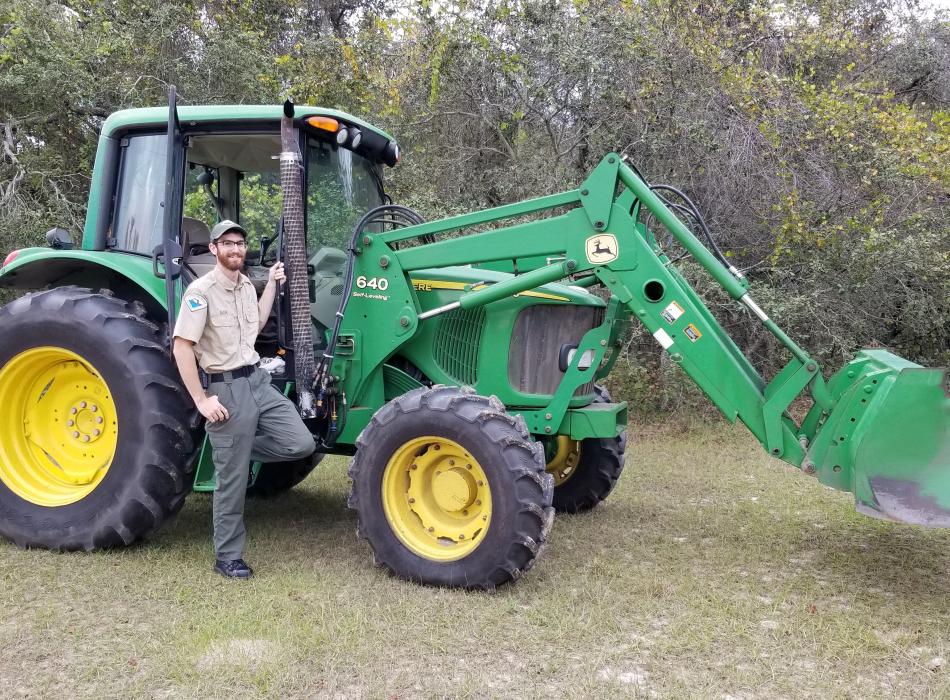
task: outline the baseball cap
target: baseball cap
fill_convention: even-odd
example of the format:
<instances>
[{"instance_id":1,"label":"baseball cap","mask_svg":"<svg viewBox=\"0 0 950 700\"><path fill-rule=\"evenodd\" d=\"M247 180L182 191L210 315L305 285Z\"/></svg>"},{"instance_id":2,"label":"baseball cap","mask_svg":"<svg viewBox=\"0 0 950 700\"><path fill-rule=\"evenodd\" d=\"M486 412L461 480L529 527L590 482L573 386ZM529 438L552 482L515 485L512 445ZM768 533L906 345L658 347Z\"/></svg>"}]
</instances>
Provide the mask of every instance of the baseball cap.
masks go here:
<instances>
[{"instance_id":1,"label":"baseball cap","mask_svg":"<svg viewBox=\"0 0 950 700\"><path fill-rule=\"evenodd\" d=\"M230 220L223 220L215 225L210 232L210 241L214 242L224 234L230 232L235 232L241 234L246 240L247 236L246 231L238 224Z\"/></svg>"}]
</instances>

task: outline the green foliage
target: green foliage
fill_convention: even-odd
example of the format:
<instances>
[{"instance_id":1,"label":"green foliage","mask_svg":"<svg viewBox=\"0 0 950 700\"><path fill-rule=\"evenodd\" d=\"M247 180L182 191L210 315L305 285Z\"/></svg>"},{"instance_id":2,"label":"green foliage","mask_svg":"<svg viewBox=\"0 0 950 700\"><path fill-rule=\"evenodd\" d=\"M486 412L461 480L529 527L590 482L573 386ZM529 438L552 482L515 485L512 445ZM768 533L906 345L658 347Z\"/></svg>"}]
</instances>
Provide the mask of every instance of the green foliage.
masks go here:
<instances>
[{"instance_id":1,"label":"green foliage","mask_svg":"<svg viewBox=\"0 0 950 700\"><path fill-rule=\"evenodd\" d=\"M630 414L641 417L659 412L670 412L701 413L713 410L708 400L689 378L663 356L640 363L631 353L619 358L605 384L612 396L627 401Z\"/></svg>"},{"instance_id":2,"label":"green foliage","mask_svg":"<svg viewBox=\"0 0 950 700\"><path fill-rule=\"evenodd\" d=\"M276 176L268 177L257 174L246 175L240 184L241 194L241 223L248 233L248 243L250 248L259 248L261 237L269 237L273 239L276 235L276 222L280 221L282 202L281 191Z\"/></svg>"}]
</instances>

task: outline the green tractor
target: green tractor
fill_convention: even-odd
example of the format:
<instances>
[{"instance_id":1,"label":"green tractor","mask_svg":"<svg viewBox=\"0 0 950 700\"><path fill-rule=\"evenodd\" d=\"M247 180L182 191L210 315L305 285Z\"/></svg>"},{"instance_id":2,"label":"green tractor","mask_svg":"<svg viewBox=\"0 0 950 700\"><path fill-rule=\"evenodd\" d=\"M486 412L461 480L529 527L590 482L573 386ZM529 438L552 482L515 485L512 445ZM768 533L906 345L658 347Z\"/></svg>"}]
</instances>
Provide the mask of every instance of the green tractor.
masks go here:
<instances>
[{"instance_id":1,"label":"green tractor","mask_svg":"<svg viewBox=\"0 0 950 700\"><path fill-rule=\"evenodd\" d=\"M876 517L931 526L950 526L950 400L945 371L923 368L882 350L865 350L831 378L754 303L743 278L712 244L706 248L674 212L687 212L705 229L692 203L670 205L667 186L651 185L616 154L608 154L578 189L432 223L388 200L381 171L400 160L395 139L369 124L339 111L299 106L177 106L172 89L169 107L120 111L102 127L81 247L62 229L47 233L48 246L12 251L0 269L0 286L31 291L0 310L0 533L22 546L81 551L130 544L157 531L179 510L188 492L214 490L214 470L200 417L191 405L169 354L169 336L185 285L214 266L208 247L209 226L222 219L238 220L249 233L248 277L262 287L270 264L283 259L289 275L257 346L276 387L295 399L318 444L318 454L297 464L251 464L248 489L265 495L286 491L307 476L325 453L352 455L350 504L379 564L402 578L429 584L490 589L527 571L543 549L555 513L590 510L610 494L624 466L626 403L613 401L601 387L635 318L730 421L741 420L771 455L854 495L858 509ZM792 355L786 367L768 382L759 375L679 272L645 221L652 218L735 299L747 307ZM803 421L793 420L788 407L802 395L813 402Z\"/></svg>"}]
</instances>

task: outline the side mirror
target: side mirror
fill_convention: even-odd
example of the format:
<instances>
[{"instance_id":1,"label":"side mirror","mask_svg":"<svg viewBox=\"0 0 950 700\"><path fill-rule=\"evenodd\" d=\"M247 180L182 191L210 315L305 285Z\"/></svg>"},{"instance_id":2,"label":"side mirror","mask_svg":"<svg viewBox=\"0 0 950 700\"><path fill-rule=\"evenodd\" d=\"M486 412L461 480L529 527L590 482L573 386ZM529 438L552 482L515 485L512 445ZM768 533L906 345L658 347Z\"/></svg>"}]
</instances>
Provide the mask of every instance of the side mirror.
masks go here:
<instances>
[{"instance_id":1,"label":"side mirror","mask_svg":"<svg viewBox=\"0 0 950 700\"><path fill-rule=\"evenodd\" d=\"M203 187L209 186L214 183L215 177L214 172L210 169L206 167L202 172L198 174L196 180L199 185Z\"/></svg>"},{"instance_id":2,"label":"side mirror","mask_svg":"<svg viewBox=\"0 0 950 700\"><path fill-rule=\"evenodd\" d=\"M47 244L51 248L60 250L72 249L73 245L73 241L71 236L68 231L62 228L57 227L48 231L45 236Z\"/></svg>"}]
</instances>

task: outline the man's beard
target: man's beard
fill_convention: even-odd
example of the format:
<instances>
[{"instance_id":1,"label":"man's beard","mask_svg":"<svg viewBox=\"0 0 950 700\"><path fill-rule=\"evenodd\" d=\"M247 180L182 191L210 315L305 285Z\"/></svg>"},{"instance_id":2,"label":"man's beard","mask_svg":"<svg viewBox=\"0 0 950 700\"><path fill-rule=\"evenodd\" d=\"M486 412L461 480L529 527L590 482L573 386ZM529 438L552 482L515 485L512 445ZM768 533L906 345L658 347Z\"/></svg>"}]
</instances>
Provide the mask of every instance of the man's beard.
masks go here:
<instances>
[{"instance_id":1,"label":"man's beard","mask_svg":"<svg viewBox=\"0 0 950 700\"><path fill-rule=\"evenodd\" d=\"M218 247L216 257L217 261L224 267L229 270L234 271L241 270L243 266L245 258L245 252L237 250L225 251Z\"/></svg>"}]
</instances>

